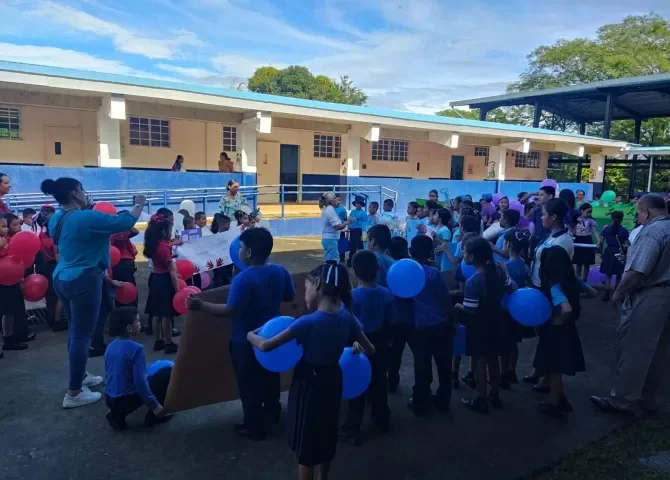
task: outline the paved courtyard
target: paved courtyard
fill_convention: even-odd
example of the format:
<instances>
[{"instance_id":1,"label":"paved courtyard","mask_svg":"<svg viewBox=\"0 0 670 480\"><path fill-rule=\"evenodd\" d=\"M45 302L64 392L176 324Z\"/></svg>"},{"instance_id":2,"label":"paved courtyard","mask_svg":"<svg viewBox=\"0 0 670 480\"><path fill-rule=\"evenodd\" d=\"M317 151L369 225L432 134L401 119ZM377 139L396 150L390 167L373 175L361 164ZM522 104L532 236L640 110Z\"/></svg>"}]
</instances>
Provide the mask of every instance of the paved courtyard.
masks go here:
<instances>
[{"instance_id":1,"label":"paved courtyard","mask_svg":"<svg viewBox=\"0 0 670 480\"><path fill-rule=\"evenodd\" d=\"M297 475L296 463L283 438L283 427L278 426L267 441L258 443L238 438L231 427L242 418L239 401L205 407L177 414L172 422L147 431L140 426L144 412L137 412L128 421L139 426L125 432L113 432L104 421L105 406L102 402L67 412L60 407L67 379L66 334L42 331L26 352L7 352L4 360L0 360L0 480L23 479L86 480L92 477L152 480L187 479L294 479ZM579 327L587 361L587 373L566 380L567 391L576 411L563 422L547 418L535 412L535 403L542 398L521 384L502 394L505 408L486 417L467 411L459 405L460 395L473 393L464 387L454 393L451 414L436 414L419 419L412 416L405 405L411 391L412 357L406 350L399 392L390 396L393 432L383 438L369 428L366 444L359 447L340 445L331 478L352 480L365 479L419 480L424 479L496 480L515 479L550 463L582 445L601 438L626 419L596 413L587 397L608 391L615 366L616 327L619 317L611 306L596 299L584 301ZM286 266L293 272L307 271L320 263L321 253L318 238L277 239L272 261ZM523 343L518 372L522 376L530 371L535 341ZM142 308L146 297L147 263L139 263L138 281ZM148 362L165 357L150 350L151 340L143 334L140 339L147 347ZM98 375L104 371L102 357L89 361L89 370ZM209 372L209 382L217 382L216 372Z\"/></svg>"}]
</instances>

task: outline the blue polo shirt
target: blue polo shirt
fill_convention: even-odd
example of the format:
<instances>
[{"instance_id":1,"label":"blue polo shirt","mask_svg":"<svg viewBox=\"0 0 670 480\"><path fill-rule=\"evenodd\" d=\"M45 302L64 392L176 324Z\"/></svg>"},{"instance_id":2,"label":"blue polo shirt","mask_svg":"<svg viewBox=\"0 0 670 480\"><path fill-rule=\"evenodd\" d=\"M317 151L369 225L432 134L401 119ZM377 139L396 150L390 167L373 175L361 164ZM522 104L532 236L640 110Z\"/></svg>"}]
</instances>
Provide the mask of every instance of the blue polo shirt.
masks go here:
<instances>
[{"instance_id":1,"label":"blue polo shirt","mask_svg":"<svg viewBox=\"0 0 670 480\"><path fill-rule=\"evenodd\" d=\"M391 323L396 323L393 319L394 316L395 302L393 294L387 288L379 286L375 288L358 287L352 291L353 302L352 303L352 312L362 325L364 333L376 332L385 326Z\"/></svg>"},{"instance_id":2,"label":"blue polo shirt","mask_svg":"<svg viewBox=\"0 0 670 480\"><path fill-rule=\"evenodd\" d=\"M260 327L268 321L280 315L281 302L292 302L295 296L295 286L288 271L282 266L275 264L270 264L262 266L249 267L235 276L231 284L226 304L235 310L235 314L232 318L232 324L231 341L237 343L247 343L247 333Z\"/></svg>"},{"instance_id":3,"label":"blue polo shirt","mask_svg":"<svg viewBox=\"0 0 670 480\"><path fill-rule=\"evenodd\" d=\"M72 281L81 276L84 271L95 270L102 272L110 267L110 236L115 233L127 231L136 223L136 219L128 212L123 212L117 215L112 215L92 210L75 210L63 221L60 237L57 245L60 257L59 261L53 274L53 279L57 278L62 281ZM62 210L52 215L47 226L51 236L55 235L57 227L61 219L66 212Z\"/></svg>"},{"instance_id":4,"label":"blue polo shirt","mask_svg":"<svg viewBox=\"0 0 670 480\"><path fill-rule=\"evenodd\" d=\"M341 205L337 206L339 207L334 208L334 209L337 214L339 218L343 223L347 221L347 211L345 207Z\"/></svg>"},{"instance_id":5,"label":"blue polo shirt","mask_svg":"<svg viewBox=\"0 0 670 480\"><path fill-rule=\"evenodd\" d=\"M387 280L388 271L395 262L393 258L387 255L380 253L375 253L379 267L377 275L377 284L382 287L388 287Z\"/></svg>"},{"instance_id":6,"label":"blue polo shirt","mask_svg":"<svg viewBox=\"0 0 670 480\"><path fill-rule=\"evenodd\" d=\"M357 319L346 309L342 308L338 313L331 313L319 311L301 317L291 324L289 328L295 336L298 343L303 346L303 361L309 364L321 366L337 365L344 349L352 345L361 335L361 326Z\"/></svg>"},{"instance_id":7,"label":"blue polo shirt","mask_svg":"<svg viewBox=\"0 0 670 480\"><path fill-rule=\"evenodd\" d=\"M365 228L367 224L368 216L367 212L363 209L358 210L356 209L352 209L349 215L355 219L350 225L350 229L361 229Z\"/></svg>"},{"instance_id":8,"label":"blue polo shirt","mask_svg":"<svg viewBox=\"0 0 670 480\"><path fill-rule=\"evenodd\" d=\"M440 272L435 268L426 265L422 265L425 277L425 285L423 289L417 296L413 298L414 316L414 326L418 329L430 329L438 326L443 323L447 322L447 316L445 310L445 306L446 302L451 302L449 289Z\"/></svg>"}]
</instances>

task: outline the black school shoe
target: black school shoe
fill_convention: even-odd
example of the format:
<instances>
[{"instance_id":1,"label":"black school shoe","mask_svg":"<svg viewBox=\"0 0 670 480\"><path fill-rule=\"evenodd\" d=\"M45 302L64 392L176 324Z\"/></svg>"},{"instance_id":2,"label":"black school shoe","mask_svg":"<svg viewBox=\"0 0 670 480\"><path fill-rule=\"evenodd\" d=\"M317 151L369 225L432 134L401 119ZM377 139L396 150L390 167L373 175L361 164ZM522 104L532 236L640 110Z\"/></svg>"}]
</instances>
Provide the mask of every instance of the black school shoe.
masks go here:
<instances>
[{"instance_id":1,"label":"black school shoe","mask_svg":"<svg viewBox=\"0 0 670 480\"><path fill-rule=\"evenodd\" d=\"M174 415L168 415L156 416L152 411L148 411L145 417L144 422L144 426L148 428L170 421Z\"/></svg>"},{"instance_id":2,"label":"black school shoe","mask_svg":"<svg viewBox=\"0 0 670 480\"><path fill-rule=\"evenodd\" d=\"M265 440L266 436L265 434L256 433L249 429L246 425L242 424L236 424L233 428L236 433L241 437L250 439L254 441L261 441Z\"/></svg>"},{"instance_id":3,"label":"black school shoe","mask_svg":"<svg viewBox=\"0 0 670 480\"><path fill-rule=\"evenodd\" d=\"M91 358L99 357L104 355L106 351L107 346L108 345L104 344L103 345L91 346L88 351L88 357Z\"/></svg>"},{"instance_id":4,"label":"black school shoe","mask_svg":"<svg viewBox=\"0 0 670 480\"><path fill-rule=\"evenodd\" d=\"M29 347L27 343L20 342L16 342L13 336L3 336L3 348L2 346L3 351L12 351L25 350Z\"/></svg>"},{"instance_id":5,"label":"black school shoe","mask_svg":"<svg viewBox=\"0 0 670 480\"><path fill-rule=\"evenodd\" d=\"M141 327L140 332L144 332L147 336L152 336L153 334L153 329L152 325L144 325L142 326Z\"/></svg>"},{"instance_id":6,"label":"black school shoe","mask_svg":"<svg viewBox=\"0 0 670 480\"><path fill-rule=\"evenodd\" d=\"M569 402L566 396L563 396L560 401L558 408L563 412L566 413L572 413L573 411L573 407Z\"/></svg>"},{"instance_id":7,"label":"black school shoe","mask_svg":"<svg viewBox=\"0 0 670 480\"><path fill-rule=\"evenodd\" d=\"M477 397L473 399L467 399L465 398L461 399L461 403L468 409L482 414L489 414L489 405L487 399L478 397Z\"/></svg>"},{"instance_id":8,"label":"black school shoe","mask_svg":"<svg viewBox=\"0 0 670 480\"><path fill-rule=\"evenodd\" d=\"M364 443L360 432L350 432L345 430L341 430L338 436L339 440L344 442L352 446L360 446Z\"/></svg>"},{"instance_id":9,"label":"black school shoe","mask_svg":"<svg viewBox=\"0 0 670 480\"><path fill-rule=\"evenodd\" d=\"M446 413L450 411L450 402L441 398L434 394L432 396L432 406L438 411L442 413Z\"/></svg>"},{"instance_id":10,"label":"black school shoe","mask_svg":"<svg viewBox=\"0 0 670 480\"><path fill-rule=\"evenodd\" d=\"M127 425L125 421L120 421L114 418L110 410L105 416L105 418L109 424L114 430L119 431L127 429Z\"/></svg>"},{"instance_id":11,"label":"black school shoe","mask_svg":"<svg viewBox=\"0 0 670 480\"><path fill-rule=\"evenodd\" d=\"M26 341L34 341L36 338L36 333L31 330L33 329L28 328L26 337Z\"/></svg>"},{"instance_id":12,"label":"black school shoe","mask_svg":"<svg viewBox=\"0 0 670 480\"><path fill-rule=\"evenodd\" d=\"M458 372L452 372L452 389L459 389L460 387L460 382L458 376Z\"/></svg>"},{"instance_id":13,"label":"black school shoe","mask_svg":"<svg viewBox=\"0 0 670 480\"><path fill-rule=\"evenodd\" d=\"M506 373L500 375L499 381L498 385L500 389L509 390L511 389L511 383L509 375Z\"/></svg>"},{"instance_id":14,"label":"black school shoe","mask_svg":"<svg viewBox=\"0 0 670 480\"><path fill-rule=\"evenodd\" d=\"M543 402L539 402L537 408L539 412L553 418L561 419L565 417L562 412L560 407L549 403Z\"/></svg>"},{"instance_id":15,"label":"black school shoe","mask_svg":"<svg viewBox=\"0 0 670 480\"><path fill-rule=\"evenodd\" d=\"M489 392L488 400L493 408L496 409L502 409L503 407L503 403L500 398L499 394L495 394L491 392L490 394Z\"/></svg>"},{"instance_id":16,"label":"black school shoe","mask_svg":"<svg viewBox=\"0 0 670 480\"><path fill-rule=\"evenodd\" d=\"M178 345L173 342L169 343L165 343L164 350L165 354L173 354L177 353L178 347Z\"/></svg>"},{"instance_id":17,"label":"black school shoe","mask_svg":"<svg viewBox=\"0 0 670 480\"><path fill-rule=\"evenodd\" d=\"M407 403L407 406L410 411L416 416L423 416L427 414L431 407L427 406L418 406L415 402L413 397L410 397L410 398Z\"/></svg>"},{"instance_id":18,"label":"black school shoe","mask_svg":"<svg viewBox=\"0 0 670 480\"><path fill-rule=\"evenodd\" d=\"M173 328L172 331L172 335L173 337L177 337L181 336L182 332L182 330L181 329Z\"/></svg>"},{"instance_id":19,"label":"black school shoe","mask_svg":"<svg viewBox=\"0 0 670 480\"><path fill-rule=\"evenodd\" d=\"M153 350L156 351L164 350L166 345L164 341L165 340L157 340L159 341L155 341L154 345Z\"/></svg>"}]
</instances>

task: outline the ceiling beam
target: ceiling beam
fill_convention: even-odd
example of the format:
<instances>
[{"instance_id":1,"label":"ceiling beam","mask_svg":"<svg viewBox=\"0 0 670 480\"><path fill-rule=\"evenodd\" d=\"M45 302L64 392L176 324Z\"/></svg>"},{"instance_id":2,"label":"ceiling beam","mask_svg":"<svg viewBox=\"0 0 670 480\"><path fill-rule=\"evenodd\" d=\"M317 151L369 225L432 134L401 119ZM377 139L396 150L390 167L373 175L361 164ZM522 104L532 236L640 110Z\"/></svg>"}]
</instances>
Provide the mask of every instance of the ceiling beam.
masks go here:
<instances>
[{"instance_id":1,"label":"ceiling beam","mask_svg":"<svg viewBox=\"0 0 670 480\"><path fill-rule=\"evenodd\" d=\"M569 120L573 121L577 123L589 123L586 118L574 114L566 111L561 107L553 103L543 103L542 106L543 109L557 115Z\"/></svg>"}]
</instances>

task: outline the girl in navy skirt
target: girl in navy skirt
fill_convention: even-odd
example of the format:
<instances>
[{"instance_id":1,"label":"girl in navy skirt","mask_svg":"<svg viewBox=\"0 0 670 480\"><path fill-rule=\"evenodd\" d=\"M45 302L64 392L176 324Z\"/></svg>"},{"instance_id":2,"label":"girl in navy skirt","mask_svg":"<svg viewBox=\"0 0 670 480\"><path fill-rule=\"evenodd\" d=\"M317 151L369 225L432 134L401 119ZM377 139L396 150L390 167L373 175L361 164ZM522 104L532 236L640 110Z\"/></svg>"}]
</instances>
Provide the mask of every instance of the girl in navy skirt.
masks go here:
<instances>
[{"instance_id":1,"label":"girl in navy skirt","mask_svg":"<svg viewBox=\"0 0 670 480\"><path fill-rule=\"evenodd\" d=\"M177 347L172 338L172 322L174 317L178 315L172 305L173 298L178 289L178 280L175 263L172 258L172 251L170 242L172 225L165 216L157 214L152 216L145 234L144 253L145 257L150 258L153 265L153 271L149 281L149 292L145 312L152 317L155 338L154 351L164 350L168 354L176 353Z\"/></svg>"},{"instance_id":2,"label":"girl in navy skirt","mask_svg":"<svg viewBox=\"0 0 670 480\"><path fill-rule=\"evenodd\" d=\"M625 253L623 247L629 237L629 233L627 229L621 225L624 217L623 211L614 211L611 215L612 224L606 226L602 231L599 246L602 252L602 261L600 267L600 272L606 276L606 290L602 300L609 301L612 277L615 276L616 288L619 284L624 270L624 265L616 255ZM603 243L606 243L606 247L602 251Z\"/></svg>"},{"instance_id":3,"label":"girl in navy skirt","mask_svg":"<svg viewBox=\"0 0 670 480\"><path fill-rule=\"evenodd\" d=\"M15 317L24 313L24 302L19 282L14 285L0 285L0 317L2 320L3 344L3 350L25 350L29 345L14 335ZM18 218L11 214L0 215L0 258L6 257L11 239L9 232L9 220L11 217Z\"/></svg>"},{"instance_id":4,"label":"girl in navy skirt","mask_svg":"<svg viewBox=\"0 0 670 480\"><path fill-rule=\"evenodd\" d=\"M350 280L346 266L325 264L310 272L305 282L305 298L308 308L317 310L298 319L287 329L270 339L265 339L252 332L247 335L250 343L262 351L269 351L295 338L303 347L303 357L294 370L289 396L286 433L289 446L296 453L299 465L298 473L301 480L316 478L326 480L336 451L339 415L342 392L342 373L338 362L344 348L353 344L356 352L364 351L368 355L374 354L374 348L361 329L359 322L350 312L352 297Z\"/></svg>"},{"instance_id":5,"label":"girl in navy skirt","mask_svg":"<svg viewBox=\"0 0 670 480\"><path fill-rule=\"evenodd\" d=\"M493 408L501 408L502 404L498 392L500 371L497 357L511 354L514 342L505 322L505 314L501 302L505 293L510 294L516 290L516 284L509 276L502 264L496 264L493 258L493 253L490 243L481 236L466 241L463 261L467 264L475 267L475 272L465 283L463 304L458 304L454 307L464 313L462 317L466 328L466 355L471 356L474 366L477 397L473 399L463 399L462 402L465 407L479 413L488 413L490 403ZM490 391L487 397L487 373L490 386Z\"/></svg>"},{"instance_id":6,"label":"girl in navy skirt","mask_svg":"<svg viewBox=\"0 0 670 480\"><path fill-rule=\"evenodd\" d=\"M576 323L580 315L580 292L594 296L596 292L576 276L571 266L570 258L566 250L560 247L549 247L542 252L540 273L541 289L549 299L553 307L553 314L550 320L538 328L540 338L537 347L533 365L536 370L544 373L549 386L549 401L539 403L538 410L542 413L554 417L561 418L564 413L572 412L572 408L565 394L562 379L563 375L574 375L585 370L585 362Z\"/></svg>"}]
</instances>

